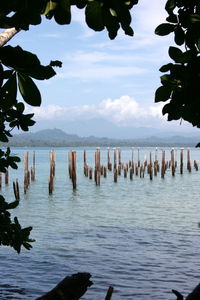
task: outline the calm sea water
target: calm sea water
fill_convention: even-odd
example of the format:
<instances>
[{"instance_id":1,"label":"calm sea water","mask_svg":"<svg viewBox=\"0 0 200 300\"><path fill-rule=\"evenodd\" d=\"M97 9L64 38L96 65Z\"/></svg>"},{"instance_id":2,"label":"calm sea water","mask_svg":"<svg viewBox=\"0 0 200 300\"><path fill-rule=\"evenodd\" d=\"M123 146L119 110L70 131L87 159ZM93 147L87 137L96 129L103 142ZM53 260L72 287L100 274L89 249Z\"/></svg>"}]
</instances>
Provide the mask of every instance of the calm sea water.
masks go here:
<instances>
[{"instance_id":1,"label":"calm sea water","mask_svg":"<svg viewBox=\"0 0 200 300\"><path fill-rule=\"evenodd\" d=\"M83 149L77 149L77 190L73 192L71 182L68 175L68 148L56 148L56 168L55 189L53 195L48 196L49 158L49 148L36 148L36 181L31 184L27 194L23 196L23 161L19 166L19 170L10 172L10 182L8 187L3 185L2 191L8 201L14 200L12 188L12 181L18 177L21 189L21 198L20 205L14 212L18 217L23 226L33 225L32 237L36 239L31 252L24 249L19 256L10 248L0 247L0 299L34 299L52 288L65 276L78 272L91 272L94 284L82 299L95 300L104 299L109 284L114 286L113 300L126 299L175 299L170 289L176 289L186 295L200 281L200 230L198 226L200 219L200 172L193 169L189 174L184 163L184 175L179 174L179 166L175 177L170 176L172 171L168 170L165 179L161 179L160 173L151 182L146 174L144 178L135 177L132 182L129 178L120 177L117 184L113 182L113 172L108 173L107 178L101 178L101 185L97 187L94 182L83 176ZM87 159L89 165L94 166L94 149L87 149ZM122 149L122 161L127 162L131 157L131 149ZM12 151L23 159L23 153L28 150L30 159L33 149L16 149ZM200 151L196 149L191 149L191 159L200 161ZM154 159L154 149L140 149L141 161L151 150ZM107 150L101 149L101 161L106 164ZM167 160L171 149L166 149ZM159 149L159 160L162 153ZM137 159L137 150L134 157Z\"/></svg>"}]
</instances>

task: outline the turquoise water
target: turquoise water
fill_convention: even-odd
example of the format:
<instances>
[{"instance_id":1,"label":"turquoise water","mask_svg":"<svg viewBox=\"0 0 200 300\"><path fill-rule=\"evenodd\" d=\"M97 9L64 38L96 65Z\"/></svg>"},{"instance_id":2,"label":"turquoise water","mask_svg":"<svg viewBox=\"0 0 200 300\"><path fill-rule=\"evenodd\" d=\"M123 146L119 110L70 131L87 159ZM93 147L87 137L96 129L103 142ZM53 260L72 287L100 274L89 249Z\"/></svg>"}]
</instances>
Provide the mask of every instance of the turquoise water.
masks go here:
<instances>
[{"instance_id":1,"label":"turquoise water","mask_svg":"<svg viewBox=\"0 0 200 300\"><path fill-rule=\"evenodd\" d=\"M184 175L179 174L179 150L178 154L178 167L175 177L171 177L171 170L167 170L165 179L161 179L160 173L151 182L147 173L143 179L135 176L132 181L122 175L115 184L113 180L113 173L108 171L107 178L101 177L101 186L96 186L93 180L86 178L83 173L83 149L77 149L77 190L73 191L71 182L68 175L68 148L56 148L56 167L55 188L52 196L48 196L49 160L49 148L37 148L36 153L36 181L31 184L26 195L23 194L23 161L19 166L19 170L10 172L10 182L8 187L3 184L2 191L7 200L13 200L12 181L18 178L20 186L21 198L19 207L14 211L24 226L33 225L32 237L37 240L31 251L23 250L19 256L12 250L8 248L0 248L0 298L7 299L33 299L52 288L65 276L82 271L91 273L94 284L82 299L95 300L104 299L109 284L114 286L113 300L126 299L175 299L170 289L176 289L186 295L199 282L200 274L200 230L198 226L200 206L199 188L200 172L193 169L190 174L186 169L186 160L184 163ZM140 158L142 162L145 155L149 158L150 150L154 159L155 149L140 149ZM87 161L90 166L94 166L94 149L87 149ZM131 158L131 149L122 149L122 162L128 162ZM13 149L13 152L23 158L24 151L29 151L30 163L33 149ZM191 153L192 160L200 160L200 151L192 148ZM101 162L106 164L107 150L102 148L101 153ZM167 160L170 156L170 149L166 149ZM137 161L137 149L133 156ZM161 150L158 150L159 160L161 156ZM113 150L110 158L113 162ZM186 159L186 148L184 155Z\"/></svg>"}]
</instances>

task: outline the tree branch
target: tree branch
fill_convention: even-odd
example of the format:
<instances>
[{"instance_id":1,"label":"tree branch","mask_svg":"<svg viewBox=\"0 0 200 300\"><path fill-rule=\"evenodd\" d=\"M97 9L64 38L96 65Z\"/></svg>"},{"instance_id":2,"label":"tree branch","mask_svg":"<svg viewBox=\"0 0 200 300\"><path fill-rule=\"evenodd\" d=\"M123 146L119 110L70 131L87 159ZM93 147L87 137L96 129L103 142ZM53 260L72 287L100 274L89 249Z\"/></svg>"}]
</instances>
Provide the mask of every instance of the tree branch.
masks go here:
<instances>
[{"instance_id":1,"label":"tree branch","mask_svg":"<svg viewBox=\"0 0 200 300\"><path fill-rule=\"evenodd\" d=\"M13 39L13 36L17 34L20 30L16 30L16 28L12 27L14 28L9 28L4 31L1 33L0 34L0 47L3 47L12 37Z\"/></svg>"}]
</instances>

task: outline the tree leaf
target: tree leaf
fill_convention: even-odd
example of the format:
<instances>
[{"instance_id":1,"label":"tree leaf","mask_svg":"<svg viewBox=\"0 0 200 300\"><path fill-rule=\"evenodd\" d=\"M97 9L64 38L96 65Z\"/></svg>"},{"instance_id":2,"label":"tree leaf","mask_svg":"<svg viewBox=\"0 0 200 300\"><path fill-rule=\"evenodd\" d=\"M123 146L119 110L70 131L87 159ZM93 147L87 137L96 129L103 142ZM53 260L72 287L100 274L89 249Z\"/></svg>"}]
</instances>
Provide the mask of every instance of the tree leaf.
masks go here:
<instances>
[{"instance_id":1,"label":"tree leaf","mask_svg":"<svg viewBox=\"0 0 200 300\"><path fill-rule=\"evenodd\" d=\"M168 86L161 86L156 90L155 97L155 101L156 103L162 101L164 102L165 101L169 100L171 95L172 89Z\"/></svg>"},{"instance_id":2,"label":"tree leaf","mask_svg":"<svg viewBox=\"0 0 200 300\"><path fill-rule=\"evenodd\" d=\"M174 31L175 27L175 26L176 25L167 23L163 23L159 25L155 30L155 34L162 36L168 35L170 33Z\"/></svg>"},{"instance_id":3,"label":"tree leaf","mask_svg":"<svg viewBox=\"0 0 200 300\"><path fill-rule=\"evenodd\" d=\"M101 4L99 1L95 1L89 1L87 5L85 11L86 22L89 27L96 31L101 31L104 29L104 25L102 11Z\"/></svg>"},{"instance_id":4,"label":"tree leaf","mask_svg":"<svg viewBox=\"0 0 200 300\"><path fill-rule=\"evenodd\" d=\"M1 106L6 110L13 106L16 102L17 91L17 87L16 72L12 74L3 86L1 90L2 94L2 101Z\"/></svg>"},{"instance_id":5,"label":"tree leaf","mask_svg":"<svg viewBox=\"0 0 200 300\"><path fill-rule=\"evenodd\" d=\"M167 12L173 11L176 6L176 0L168 0L166 3L165 8Z\"/></svg>"},{"instance_id":6,"label":"tree leaf","mask_svg":"<svg viewBox=\"0 0 200 300\"><path fill-rule=\"evenodd\" d=\"M39 89L37 87L33 81L30 77L23 74L18 73L18 84L20 92L25 102L32 106L40 106L41 104L41 97Z\"/></svg>"},{"instance_id":7,"label":"tree leaf","mask_svg":"<svg viewBox=\"0 0 200 300\"><path fill-rule=\"evenodd\" d=\"M170 58L174 60L176 62L180 62L183 52L178 48L174 47L170 46L172 47L169 47L169 51L168 51Z\"/></svg>"},{"instance_id":8,"label":"tree leaf","mask_svg":"<svg viewBox=\"0 0 200 300\"><path fill-rule=\"evenodd\" d=\"M179 25L175 30L174 33L175 34L174 39L176 44L180 46L181 44L182 46L185 40L185 34L183 30Z\"/></svg>"},{"instance_id":9,"label":"tree leaf","mask_svg":"<svg viewBox=\"0 0 200 300\"><path fill-rule=\"evenodd\" d=\"M68 24L70 24L71 20L71 8L69 0L61 0L58 2L58 6L55 9L54 14L54 18L57 23L61 25Z\"/></svg>"},{"instance_id":10,"label":"tree leaf","mask_svg":"<svg viewBox=\"0 0 200 300\"><path fill-rule=\"evenodd\" d=\"M158 70L161 72L167 72L171 70L171 67L174 65L171 63L164 65Z\"/></svg>"}]
</instances>

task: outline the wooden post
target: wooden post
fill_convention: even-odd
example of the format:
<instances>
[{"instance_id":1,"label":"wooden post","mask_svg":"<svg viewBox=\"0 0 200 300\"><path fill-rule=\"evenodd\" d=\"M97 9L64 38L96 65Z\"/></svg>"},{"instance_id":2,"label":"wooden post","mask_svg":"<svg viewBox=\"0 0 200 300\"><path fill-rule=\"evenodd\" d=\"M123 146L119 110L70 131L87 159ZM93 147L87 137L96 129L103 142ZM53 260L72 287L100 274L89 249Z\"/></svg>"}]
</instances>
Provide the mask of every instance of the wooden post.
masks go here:
<instances>
[{"instance_id":1,"label":"wooden post","mask_svg":"<svg viewBox=\"0 0 200 300\"><path fill-rule=\"evenodd\" d=\"M8 185L9 183L9 174L8 169L6 169L5 176L5 184Z\"/></svg>"},{"instance_id":2,"label":"wooden post","mask_svg":"<svg viewBox=\"0 0 200 300\"><path fill-rule=\"evenodd\" d=\"M0 190L2 187L2 173L0 171Z\"/></svg>"},{"instance_id":3,"label":"wooden post","mask_svg":"<svg viewBox=\"0 0 200 300\"><path fill-rule=\"evenodd\" d=\"M69 151L68 154L68 169L70 180L72 177L72 151Z\"/></svg>"},{"instance_id":4,"label":"wooden post","mask_svg":"<svg viewBox=\"0 0 200 300\"><path fill-rule=\"evenodd\" d=\"M175 176L175 160L174 153L174 149L172 149L171 152L171 164L172 176Z\"/></svg>"},{"instance_id":5,"label":"wooden post","mask_svg":"<svg viewBox=\"0 0 200 300\"><path fill-rule=\"evenodd\" d=\"M107 176L107 169L104 165L103 169L103 173L105 179Z\"/></svg>"},{"instance_id":6,"label":"wooden post","mask_svg":"<svg viewBox=\"0 0 200 300\"><path fill-rule=\"evenodd\" d=\"M49 185L49 194L52 194L54 189L54 185L55 169L55 150L51 150L50 153L50 170Z\"/></svg>"},{"instance_id":7,"label":"wooden post","mask_svg":"<svg viewBox=\"0 0 200 300\"><path fill-rule=\"evenodd\" d=\"M165 159L165 152L166 151L162 150L162 155L161 170L161 178L165 179L164 178L166 168Z\"/></svg>"},{"instance_id":8,"label":"wooden post","mask_svg":"<svg viewBox=\"0 0 200 300\"><path fill-rule=\"evenodd\" d=\"M109 171L112 171L112 163L110 161L110 149L108 146L107 150L108 148L107 157L107 167Z\"/></svg>"},{"instance_id":9,"label":"wooden post","mask_svg":"<svg viewBox=\"0 0 200 300\"><path fill-rule=\"evenodd\" d=\"M122 149L118 148L118 164L121 168L121 150Z\"/></svg>"},{"instance_id":10,"label":"wooden post","mask_svg":"<svg viewBox=\"0 0 200 300\"><path fill-rule=\"evenodd\" d=\"M183 174L183 160L184 148L181 148L180 157L180 173Z\"/></svg>"},{"instance_id":11,"label":"wooden post","mask_svg":"<svg viewBox=\"0 0 200 300\"><path fill-rule=\"evenodd\" d=\"M93 170L90 166L89 171L89 179L92 180L92 174Z\"/></svg>"},{"instance_id":12,"label":"wooden post","mask_svg":"<svg viewBox=\"0 0 200 300\"><path fill-rule=\"evenodd\" d=\"M77 182L76 169L76 151L72 151L72 181L73 189L75 190L77 186Z\"/></svg>"},{"instance_id":13,"label":"wooden post","mask_svg":"<svg viewBox=\"0 0 200 300\"><path fill-rule=\"evenodd\" d=\"M16 201L19 201L20 199L20 197L19 186L17 178L15 183L13 180L13 189Z\"/></svg>"},{"instance_id":14,"label":"wooden post","mask_svg":"<svg viewBox=\"0 0 200 300\"><path fill-rule=\"evenodd\" d=\"M198 163L195 159L194 162L194 167L196 170L197 172L198 170Z\"/></svg>"},{"instance_id":15,"label":"wooden post","mask_svg":"<svg viewBox=\"0 0 200 300\"><path fill-rule=\"evenodd\" d=\"M190 154L190 150L188 147L187 152L187 169L190 173L191 171L191 165Z\"/></svg>"},{"instance_id":16,"label":"wooden post","mask_svg":"<svg viewBox=\"0 0 200 300\"><path fill-rule=\"evenodd\" d=\"M149 177L151 181L153 179L153 175L152 162L152 154L150 150L150 159L149 168L148 173L149 171Z\"/></svg>"},{"instance_id":17,"label":"wooden post","mask_svg":"<svg viewBox=\"0 0 200 300\"><path fill-rule=\"evenodd\" d=\"M30 173L28 167L28 154L29 154L28 152L24 152L24 193L26 194L27 191L29 186L30 180Z\"/></svg>"},{"instance_id":18,"label":"wooden post","mask_svg":"<svg viewBox=\"0 0 200 300\"><path fill-rule=\"evenodd\" d=\"M117 179L118 175L117 168L115 168L114 171L114 182L117 183Z\"/></svg>"},{"instance_id":19,"label":"wooden post","mask_svg":"<svg viewBox=\"0 0 200 300\"><path fill-rule=\"evenodd\" d=\"M114 148L114 169L118 168L117 167L116 153L116 148Z\"/></svg>"},{"instance_id":20,"label":"wooden post","mask_svg":"<svg viewBox=\"0 0 200 300\"><path fill-rule=\"evenodd\" d=\"M96 185L100 185L101 168L100 159L100 150L98 147L97 150L95 152L95 179Z\"/></svg>"}]
</instances>

